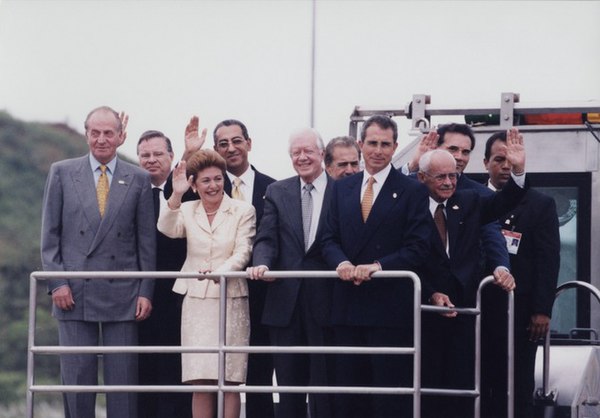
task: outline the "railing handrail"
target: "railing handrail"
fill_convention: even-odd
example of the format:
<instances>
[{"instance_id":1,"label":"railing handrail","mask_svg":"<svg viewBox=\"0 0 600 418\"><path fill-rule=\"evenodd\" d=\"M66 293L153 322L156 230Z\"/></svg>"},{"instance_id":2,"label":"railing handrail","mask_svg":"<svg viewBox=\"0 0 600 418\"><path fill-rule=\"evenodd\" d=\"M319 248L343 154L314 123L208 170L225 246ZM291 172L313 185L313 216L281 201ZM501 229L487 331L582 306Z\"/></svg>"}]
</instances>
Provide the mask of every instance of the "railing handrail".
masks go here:
<instances>
[{"instance_id":1,"label":"railing handrail","mask_svg":"<svg viewBox=\"0 0 600 418\"><path fill-rule=\"evenodd\" d=\"M167 279L177 278L192 279L202 278L223 280L224 285L220 287L220 298L226 299L227 279L249 277L245 271L216 272L205 274L178 271L164 272L71 271L33 272L30 276L30 305L27 380L28 389L27 396L28 417L33 418L33 392L40 392L193 392L198 390L216 392L218 396L218 416L222 417L224 392L267 392L326 393L365 393L413 395L413 414L415 418L420 417L420 399L422 393L452 396L466 396L475 398L475 418L479 418L480 376L480 326L481 288L494 280L489 275L479 285L476 308L448 308L421 304L421 285L419 277L412 271L379 271L372 275L372 279L383 278L411 279L414 285L413 296L413 347L289 346L285 347L267 346L225 346L225 303L220 303L219 346L68 346L35 346L35 313L37 281L47 279ZM413 355L413 388L397 387L392 388L328 386L238 386L224 385L224 358L226 352L307 353L392 354ZM111 353L115 352L140 353L210 352L219 354L219 377L217 385L155 385L96 385L90 386L34 385L34 355L69 353ZM421 311L442 313L451 312L476 316L475 389L461 389L421 388ZM338 279L336 271L271 271L264 274L266 278L300 278ZM514 307L509 303L509 319Z\"/></svg>"}]
</instances>

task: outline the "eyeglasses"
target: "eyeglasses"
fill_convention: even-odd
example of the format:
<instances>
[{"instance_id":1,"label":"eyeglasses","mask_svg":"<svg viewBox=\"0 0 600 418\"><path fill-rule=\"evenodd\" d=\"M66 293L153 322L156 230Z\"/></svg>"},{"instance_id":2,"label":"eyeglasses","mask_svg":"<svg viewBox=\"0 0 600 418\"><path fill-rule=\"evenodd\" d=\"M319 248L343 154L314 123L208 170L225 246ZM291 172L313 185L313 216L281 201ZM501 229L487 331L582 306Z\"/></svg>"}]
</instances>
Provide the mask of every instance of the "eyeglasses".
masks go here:
<instances>
[{"instance_id":1,"label":"eyeglasses","mask_svg":"<svg viewBox=\"0 0 600 418\"><path fill-rule=\"evenodd\" d=\"M228 148L232 145L237 148L238 147L242 146L246 141L246 139L240 138L234 138L230 141L226 140L219 141L217 144L217 147L224 150Z\"/></svg>"},{"instance_id":2,"label":"eyeglasses","mask_svg":"<svg viewBox=\"0 0 600 418\"><path fill-rule=\"evenodd\" d=\"M458 177L458 173L455 172L451 173L445 173L434 175L431 174L423 171L424 174L428 176L433 178L435 181L440 183L444 181L447 177L450 181L456 181Z\"/></svg>"}]
</instances>

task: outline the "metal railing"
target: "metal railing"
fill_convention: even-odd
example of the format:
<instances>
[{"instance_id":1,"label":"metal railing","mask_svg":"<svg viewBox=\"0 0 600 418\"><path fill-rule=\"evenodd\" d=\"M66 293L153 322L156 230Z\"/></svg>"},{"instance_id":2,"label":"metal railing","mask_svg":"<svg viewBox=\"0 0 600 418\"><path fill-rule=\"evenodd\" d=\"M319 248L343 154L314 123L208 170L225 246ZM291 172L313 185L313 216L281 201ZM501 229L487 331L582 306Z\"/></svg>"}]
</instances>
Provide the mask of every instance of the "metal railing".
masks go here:
<instances>
[{"instance_id":1,"label":"metal railing","mask_svg":"<svg viewBox=\"0 0 600 418\"><path fill-rule=\"evenodd\" d=\"M382 271L373 274L373 278L398 278L411 279L413 283L413 347L296 346L227 346L225 341L226 303L220 303L219 336L218 346L36 346L35 341L37 290L37 280L61 278L79 280L84 279L166 279L175 277L189 279L205 278L220 281L220 301L226 300L227 278L247 278L246 272L228 272L205 274L182 272L33 272L30 276L29 322L27 364L27 418L34 418L34 393L92 392L96 393L127 392L216 392L218 417L223 417L224 392L265 393L319 393L413 395L413 418L420 418L421 394L451 396L475 397L474 410L475 418L480 418L481 350L481 289L493 281L492 275L483 279L478 289L476 308L449 308L421 305L421 281L415 273L408 271ZM305 386L239 386L225 385L225 353L241 353L312 353L335 354L382 354L413 355L413 387ZM34 381L34 355L69 353L218 353L218 385L36 385ZM457 389L421 388L421 311L442 313L451 312L476 316L475 345L475 386L473 390ZM513 342L514 328L514 293L509 291L508 322L508 418L513 418L513 400L514 372L513 368L514 348ZM265 274L266 278L284 279L288 278L333 279L338 277L334 271L272 271Z\"/></svg>"},{"instance_id":2,"label":"metal railing","mask_svg":"<svg viewBox=\"0 0 600 418\"><path fill-rule=\"evenodd\" d=\"M557 391L549 388L549 381L550 375L549 371L550 367L550 346L551 336L549 327L544 340L543 354L542 387L537 389L536 388L535 397L536 401L547 405L551 405L555 404L558 395ZM582 289L587 290L600 304L600 290L589 283L581 281L569 281L558 286L555 295L555 300L565 291L569 289Z\"/></svg>"}]
</instances>

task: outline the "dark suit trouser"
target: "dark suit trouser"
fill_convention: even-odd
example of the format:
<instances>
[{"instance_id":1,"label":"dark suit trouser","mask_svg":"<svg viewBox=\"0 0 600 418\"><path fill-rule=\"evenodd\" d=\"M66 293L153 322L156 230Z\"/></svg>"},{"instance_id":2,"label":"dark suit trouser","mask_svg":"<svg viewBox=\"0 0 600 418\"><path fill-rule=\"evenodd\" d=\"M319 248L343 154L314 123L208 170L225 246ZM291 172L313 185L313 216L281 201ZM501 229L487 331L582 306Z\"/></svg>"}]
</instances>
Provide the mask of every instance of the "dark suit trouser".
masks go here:
<instances>
[{"instance_id":1,"label":"dark suit trouser","mask_svg":"<svg viewBox=\"0 0 600 418\"><path fill-rule=\"evenodd\" d=\"M177 346L181 345L180 329L182 296L171 291L174 280L156 280L154 295L152 315L146 320L139 323L139 345ZM140 418L190 418L192 414L191 408L192 398L191 393L155 392L148 393L138 393L138 413ZM139 385L181 385L181 355L177 353L164 354L154 353L139 354Z\"/></svg>"},{"instance_id":2,"label":"dark suit trouser","mask_svg":"<svg viewBox=\"0 0 600 418\"><path fill-rule=\"evenodd\" d=\"M366 355L349 354L336 356L335 369L335 384L339 386L405 387L412 387L413 379L413 358L409 355ZM334 416L341 418L363 418L367 417L380 418L408 418L413 416L413 409L412 396L396 395L343 395L334 395ZM339 346L394 347L406 347L412 345L412 329L382 327L334 326L334 343Z\"/></svg>"},{"instance_id":3,"label":"dark suit trouser","mask_svg":"<svg viewBox=\"0 0 600 418\"><path fill-rule=\"evenodd\" d=\"M274 360L277 384L283 386L325 386L331 384L331 365L328 364L330 359L323 354L274 354ZM307 304L298 302L288 327L270 327L271 343L277 346L322 346L331 345L330 329L317 323L311 314L306 308ZM280 400L275 412L277 418L307 418L306 393L279 393ZM326 418L331 417L331 403L329 394L309 394L310 418ZM303 292L297 297L302 300Z\"/></svg>"},{"instance_id":4,"label":"dark suit trouser","mask_svg":"<svg viewBox=\"0 0 600 418\"><path fill-rule=\"evenodd\" d=\"M137 325L134 321L112 322L68 321L58 320L59 342L61 346L97 346L100 341L100 335L104 346L136 346L138 341ZM66 385L98 385L98 354L62 354L60 358L62 383ZM103 354L103 369L104 385L132 385L137 384L137 353ZM96 393L78 393L68 392L63 395L66 418L94 418ZM128 393L116 392L107 394L107 418L133 418L137 417L136 393Z\"/></svg>"},{"instance_id":5,"label":"dark suit trouser","mask_svg":"<svg viewBox=\"0 0 600 418\"><path fill-rule=\"evenodd\" d=\"M270 345L269 328L261 324L261 319L266 293L266 287L268 283L259 281L254 281L248 280L249 296L250 322L251 329L250 334L250 346L266 346ZM273 374L274 370L273 359L273 355L269 353L250 353L248 356L248 363L246 385L250 386L254 385L269 386L273 385ZM273 398L271 393L246 393L246 403L245 408L246 418L274 418Z\"/></svg>"},{"instance_id":6,"label":"dark suit trouser","mask_svg":"<svg viewBox=\"0 0 600 418\"><path fill-rule=\"evenodd\" d=\"M436 313L424 312L422 316L422 388L462 389L474 389L474 330L475 320L473 316L462 315L452 318L446 318ZM422 400L422 418L467 418L473 416L474 408L473 398L453 396L431 396L423 395Z\"/></svg>"},{"instance_id":7,"label":"dark suit trouser","mask_svg":"<svg viewBox=\"0 0 600 418\"><path fill-rule=\"evenodd\" d=\"M507 417L507 297L505 292L493 287L485 290L483 294L482 339L482 417L487 418ZM514 391L515 395L514 414L515 418L529 418L534 415L533 406L533 394L535 387L535 381L534 377L537 342L529 341L528 327L531 314L529 306L530 295L515 294L515 361L514 370L515 384Z\"/></svg>"}]
</instances>

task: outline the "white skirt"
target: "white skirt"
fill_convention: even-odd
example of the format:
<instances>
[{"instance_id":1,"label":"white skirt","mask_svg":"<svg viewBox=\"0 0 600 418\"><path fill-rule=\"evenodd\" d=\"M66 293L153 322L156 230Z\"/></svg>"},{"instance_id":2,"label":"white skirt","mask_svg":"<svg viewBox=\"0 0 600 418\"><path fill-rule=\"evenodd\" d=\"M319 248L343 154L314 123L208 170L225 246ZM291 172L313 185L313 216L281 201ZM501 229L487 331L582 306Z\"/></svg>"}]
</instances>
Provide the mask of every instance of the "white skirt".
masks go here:
<instances>
[{"instance_id":1,"label":"white skirt","mask_svg":"<svg viewBox=\"0 0 600 418\"><path fill-rule=\"evenodd\" d=\"M219 298L196 298L185 295L182 308L181 333L182 346L218 346L219 324ZM249 346L250 327L249 309L247 296L237 298L227 298L226 344L234 346ZM218 353L182 353L182 382L188 382L201 379L218 380ZM246 379L248 353L226 353L225 358L225 380L229 382L245 383Z\"/></svg>"}]
</instances>

